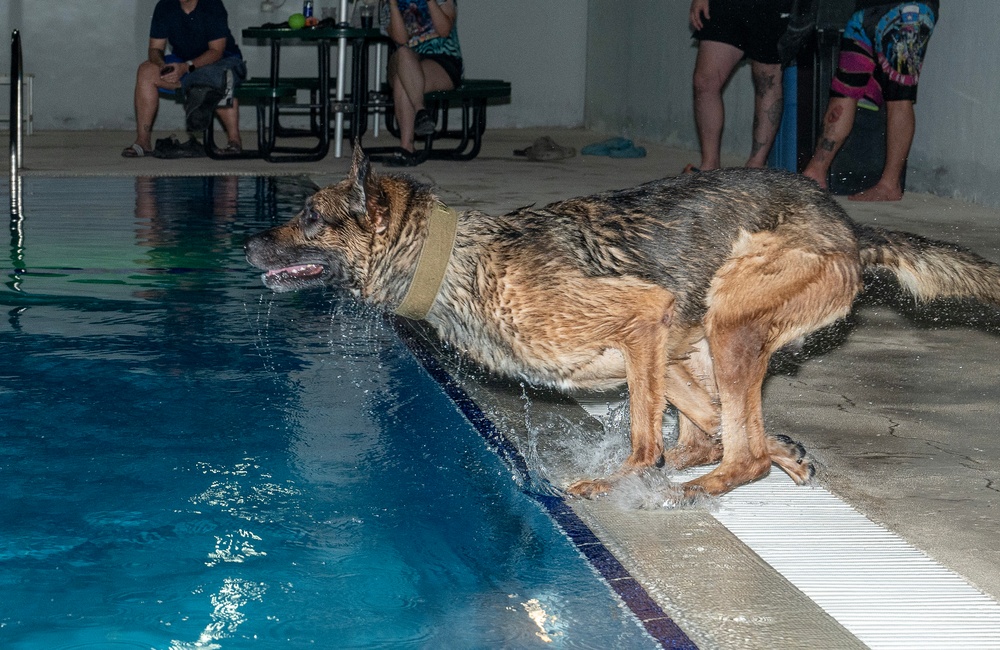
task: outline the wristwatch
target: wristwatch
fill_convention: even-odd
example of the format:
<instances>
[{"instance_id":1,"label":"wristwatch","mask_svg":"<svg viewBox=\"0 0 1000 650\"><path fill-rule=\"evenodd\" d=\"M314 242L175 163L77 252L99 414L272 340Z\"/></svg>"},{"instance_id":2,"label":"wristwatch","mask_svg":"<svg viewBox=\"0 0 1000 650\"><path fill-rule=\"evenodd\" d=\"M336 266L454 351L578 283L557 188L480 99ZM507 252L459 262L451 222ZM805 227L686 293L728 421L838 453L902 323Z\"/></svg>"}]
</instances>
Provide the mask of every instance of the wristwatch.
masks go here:
<instances>
[{"instance_id":1,"label":"wristwatch","mask_svg":"<svg viewBox=\"0 0 1000 650\"><path fill-rule=\"evenodd\" d=\"M193 72L196 68L192 60L187 60L186 64L189 68L189 72Z\"/></svg>"}]
</instances>

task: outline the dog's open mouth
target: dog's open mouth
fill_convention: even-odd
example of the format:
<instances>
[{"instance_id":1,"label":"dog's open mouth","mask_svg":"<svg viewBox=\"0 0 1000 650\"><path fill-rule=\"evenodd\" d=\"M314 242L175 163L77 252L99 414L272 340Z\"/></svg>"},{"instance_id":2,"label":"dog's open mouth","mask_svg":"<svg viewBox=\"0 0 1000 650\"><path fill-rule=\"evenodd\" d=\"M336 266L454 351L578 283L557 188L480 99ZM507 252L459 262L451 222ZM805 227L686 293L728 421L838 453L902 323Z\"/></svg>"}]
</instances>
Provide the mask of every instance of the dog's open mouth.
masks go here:
<instances>
[{"instance_id":1,"label":"dog's open mouth","mask_svg":"<svg viewBox=\"0 0 1000 650\"><path fill-rule=\"evenodd\" d=\"M308 263L269 270L262 275L262 280L265 285L275 291L293 291L309 286L318 285L323 283L326 267L320 264Z\"/></svg>"}]
</instances>

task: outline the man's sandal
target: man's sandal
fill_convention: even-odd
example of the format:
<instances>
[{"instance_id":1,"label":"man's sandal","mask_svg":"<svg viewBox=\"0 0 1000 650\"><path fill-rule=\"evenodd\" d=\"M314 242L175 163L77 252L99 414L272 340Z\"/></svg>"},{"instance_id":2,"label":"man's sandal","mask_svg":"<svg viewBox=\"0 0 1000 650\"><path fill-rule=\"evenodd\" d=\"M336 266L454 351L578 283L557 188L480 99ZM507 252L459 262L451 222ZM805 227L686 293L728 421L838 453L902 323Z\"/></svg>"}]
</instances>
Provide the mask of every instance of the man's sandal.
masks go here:
<instances>
[{"instance_id":1,"label":"man's sandal","mask_svg":"<svg viewBox=\"0 0 1000 650\"><path fill-rule=\"evenodd\" d=\"M121 154L123 157L130 158L138 158L152 155L152 151L146 150L140 145L138 143L134 143L123 150Z\"/></svg>"}]
</instances>

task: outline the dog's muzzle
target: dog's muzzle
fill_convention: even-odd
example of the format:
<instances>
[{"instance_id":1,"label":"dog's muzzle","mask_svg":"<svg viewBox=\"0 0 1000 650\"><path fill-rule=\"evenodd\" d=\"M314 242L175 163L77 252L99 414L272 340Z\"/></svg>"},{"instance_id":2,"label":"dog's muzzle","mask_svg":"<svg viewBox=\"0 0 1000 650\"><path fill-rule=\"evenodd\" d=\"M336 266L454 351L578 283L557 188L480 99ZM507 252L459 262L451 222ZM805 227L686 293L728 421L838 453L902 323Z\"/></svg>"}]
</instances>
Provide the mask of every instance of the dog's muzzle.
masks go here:
<instances>
[{"instance_id":1,"label":"dog's muzzle","mask_svg":"<svg viewBox=\"0 0 1000 650\"><path fill-rule=\"evenodd\" d=\"M291 265L274 254L274 244L266 231L248 239L244 247L246 258L250 264L264 271L260 276L264 285L276 292L287 292L324 284L330 279L331 272L328 265L317 260L299 261Z\"/></svg>"}]
</instances>

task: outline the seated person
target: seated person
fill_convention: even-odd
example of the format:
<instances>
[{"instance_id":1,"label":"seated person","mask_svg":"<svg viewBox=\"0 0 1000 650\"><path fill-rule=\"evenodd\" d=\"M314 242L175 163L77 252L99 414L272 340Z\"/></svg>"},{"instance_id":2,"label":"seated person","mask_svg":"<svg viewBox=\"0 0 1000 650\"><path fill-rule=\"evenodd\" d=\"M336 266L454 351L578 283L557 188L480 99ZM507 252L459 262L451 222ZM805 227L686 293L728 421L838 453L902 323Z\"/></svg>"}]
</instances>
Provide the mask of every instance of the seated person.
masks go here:
<instances>
[{"instance_id":1,"label":"seated person","mask_svg":"<svg viewBox=\"0 0 1000 650\"><path fill-rule=\"evenodd\" d=\"M134 98L137 123L136 141L121 153L126 157L140 157L152 154L152 129L158 108L160 88L175 91L183 87L186 91L191 85L222 87L228 70L240 81L246 77L246 69L241 52L229 29L227 12L221 0L159 0L155 7L151 22L147 61L140 63L137 73ZM241 151L238 102L234 99L231 106L217 108L217 113L228 136L228 145L224 151L235 153ZM171 54L165 54L169 42Z\"/></svg>"},{"instance_id":2,"label":"seated person","mask_svg":"<svg viewBox=\"0 0 1000 650\"><path fill-rule=\"evenodd\" d=\"M461 83L463 66L457 33L455 0L389 0L388 35L397 46L389 61L388 79L392 88L396 121L399 126L402 151L399 162L406 164L409 158L407 154L414 152L414 137L433 134L436 125L424 106L424 94L432 91L453 89Z\"/></svg>"}]
</instances>

